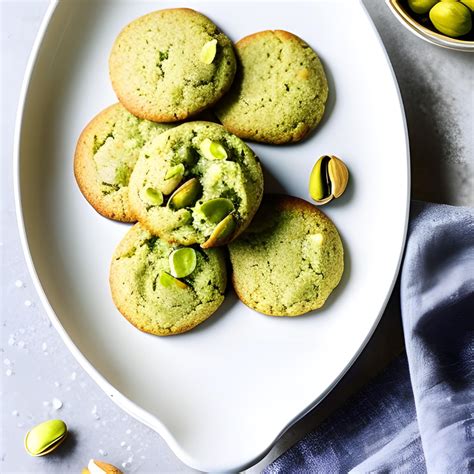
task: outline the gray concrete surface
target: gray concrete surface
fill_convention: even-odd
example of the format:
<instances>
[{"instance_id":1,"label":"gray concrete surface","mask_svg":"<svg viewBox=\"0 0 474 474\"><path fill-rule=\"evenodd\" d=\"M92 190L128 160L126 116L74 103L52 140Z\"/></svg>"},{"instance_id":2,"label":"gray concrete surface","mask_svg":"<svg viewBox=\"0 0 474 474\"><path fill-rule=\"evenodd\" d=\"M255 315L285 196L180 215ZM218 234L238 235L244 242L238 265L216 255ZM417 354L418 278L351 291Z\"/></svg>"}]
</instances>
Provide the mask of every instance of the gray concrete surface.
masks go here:
<instances>
[{"instance_id":1,"label":"gray concrete surface","mask_svg":"<svg viewBox=\"0 0 474 474\"><path fill-rule=\"evenodd\" d=\"M128 473L167 472L193 472L178 460L158 435L129 417L112 403L78 365L48 321L29 278L20 246L14 212L12 182L12 153L14 122L19 92L28 55L47 5L46 0L26 1L0 0L1 40L1 167L0 171L1 193L1 339L0 343L1 409L0 471L6 473L78 473L91 457L113 463ZM411 143L412 165L412 194L414 198L457 205L474 205L473 183L474 165L473 140L473 87L474 55L444 50L421 41L406 31L393 17L382 0L364 0L366 5L383 39L397 76L405 105ZM397 299L393 297L380 325L362 356L338 386L322 404L286 433L266 458L248 471L255 474L315 426L386 365L403 347ZM30 458L23 449L23 437L28 428L41 420L54 417L67 419L72 431L64 447L55 454L44 458Z\"/></svg>"}]
</instances>

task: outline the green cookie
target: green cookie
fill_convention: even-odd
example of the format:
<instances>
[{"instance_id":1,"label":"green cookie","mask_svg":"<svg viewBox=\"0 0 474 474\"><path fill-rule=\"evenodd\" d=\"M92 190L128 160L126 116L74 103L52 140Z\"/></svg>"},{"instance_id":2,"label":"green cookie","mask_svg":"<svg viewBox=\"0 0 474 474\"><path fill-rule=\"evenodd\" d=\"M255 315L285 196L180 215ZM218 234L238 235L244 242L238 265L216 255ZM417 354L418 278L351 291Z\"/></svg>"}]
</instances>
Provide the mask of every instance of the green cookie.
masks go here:
<instances>
[{"instance_id":1,"label":"green cookie","mask_svg":"<svg viewBox=\"0 0 474 474\"><path fill-rule=\"evenodd\" d=\"M342 243L336 228L329 218L313 205L301 199L289 196L267 195L252 223L240 237L229 245L229 249L233 272L232 280L236 292L243 303L259 312L274 316L297 316L321 307L340 280L343 272L344 264Z\"/></svg>"},{"instance_id":2,"label":"green cookie","mask_svg":"<svg viewBox=\"0 0 474 474\"><path fill-rule=\"evenodd\" d=\"M120 221L131 222L135 220L131 214L128 201L128 186L129 178L143 146L148 142L173 126L166 124L159 124L137 118L131 114L121 104L115 104L100 112L86 127L79 138L76 148L74 162L74 171L77 183L84 196L97 212L108 218Z\"/></svg>"},{"instance_id":3,"label":"green cookie","mask_svg":"<svg viewBox=\"0 0 474 474\"><path fill-rule=\"evenodd\" d=\"M260 163L252 151L242 140L226 131L222 126L208 122L189 122L172 129L156 138L142 153L136 165L130 181L129 197L132 210L137 219L151 232L170 242L174 242L184 245L200 244L204 248L222 245L232 240L247 227L259 206L263 191L263 177Z\"/></svg>"},{"instance_id":4,"label":"green cookie","mask_svg":"<svg viewBox=\"0 0 474 474\"><path fill-rule=\"evenodd\" d=\"M259 32L241 39L236 45L240 68L230 92L217 106L216 113L224 126L231 132L244 139L273 144L282 144L300 141L317 126L323 116L328 95L328 85L323 67L316 53L300 38L286 31L277 30Z\"/></svg>"},{"instance_id":5,"label":"green cookie","mask_svg":"<svg viewBox=\"0 0 474 474\"><path fill-rule=\"evenodd\" d=\"M113 46L109 60L110 75L113 87L121 103L131 112L139 117L160 122L172 122L182 120L203 110L217 102L231 86L236 71L236 61L231 41L205 16L191 9L177 8L156 11L134 20L121 31Z\"/></svg>"},{"instance_id":6,"label":"green cookie","mask_svg":"<svg viewBox=\"0 0 474 474\"><path fill-rule=\"evenodd\" d=\"M135 224L128 232L115 250L110 270L110 284L113 300L118 309L129 322L144 332L159 335L172 335L190 330L211 316L223 302L226 283L226 269L224 253L221 249L194 249L196 260L191 272L183 278L178 279L172 276L173 270L170 266L170 256L178 247L153 236L139 224Z\"/></svg>"}]
</instances>

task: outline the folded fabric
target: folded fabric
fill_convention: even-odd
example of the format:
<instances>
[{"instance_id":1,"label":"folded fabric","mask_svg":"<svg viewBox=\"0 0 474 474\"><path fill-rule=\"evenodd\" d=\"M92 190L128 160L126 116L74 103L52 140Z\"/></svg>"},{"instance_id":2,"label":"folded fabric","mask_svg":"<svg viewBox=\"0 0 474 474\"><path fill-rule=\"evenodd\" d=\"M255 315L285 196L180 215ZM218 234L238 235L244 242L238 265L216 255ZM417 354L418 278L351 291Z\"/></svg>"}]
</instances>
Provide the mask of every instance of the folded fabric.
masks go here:
<instances>
[{"instance_id":1,"label":"folded fabric","mask_svg":"<svg viewBox=\"0 0 474 474\"><path fill-rule=\"evenodd\" d=\"M474 209L413 202L405 256L401 276L401 306L406 348L406 354L395 361L378 377L319 426L265 469L263 473L373 473L464 473L474 472Z\"/></svg>"}]
</instances>

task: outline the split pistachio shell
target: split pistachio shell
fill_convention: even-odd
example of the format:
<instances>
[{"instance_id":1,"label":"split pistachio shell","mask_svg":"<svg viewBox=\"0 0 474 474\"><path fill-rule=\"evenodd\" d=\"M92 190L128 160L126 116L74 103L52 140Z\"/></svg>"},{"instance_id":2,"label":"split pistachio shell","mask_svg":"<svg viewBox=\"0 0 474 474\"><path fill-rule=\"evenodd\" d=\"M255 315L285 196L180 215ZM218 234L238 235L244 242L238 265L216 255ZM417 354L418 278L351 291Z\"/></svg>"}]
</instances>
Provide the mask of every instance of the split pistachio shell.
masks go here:
<instances>
[{"instance_id":1,"label":"split pistachio shell","mask_svg":"<svg viewBox=\"0 0 474 474\"><path fill-rule=\"evenodd\" d=\"M213 39L205 43L200 52L200 61L208 65L212 64L215 58L217 50L217 39Z\"/></svg>"},{"instance_id":2,"label":"split pistachio shell","mask_svg":"<svg viewBox=\"0 0 474 474\"><path fill-rule=\"evenodd\" d=\"M166 288L171 288L175 287L183 289L185 289L189 286L185 283L174 277L168 273L163 271L164 272L161 272L159 277L159 281L162 286Z\"/></svg>"},{"instance_id":3,"label":"split pistachio shell","mask_svg":"<svg viewBox=\"0 0 474 474\"><path fill-rule=\"evenodd\" d=\"M207 138L201 142L200 147L200 151L205 158L212 160L219 160L226 159L228 155L223 145L217 141L213 141Z\"/></svg>"},{"instance_id":4,"label":"split pistachio shell","mask_svg":"<svg viewBox=\"0 0 474 474\"><path fill-rule=\"evenodd\" d=\"M314 166L310 176L309 185L309 193L313 200L319 205L325 204L336 198L340 197L344 192L348 183L349 175L348 169L342 160L334 156L329 156L325 155L318 160Z\"/></svg>"},{"instance_id":5,"label":"split pistachio shell","mask_svg":"<svg viewBox=\"0 0 474 474\"><path fill-rule=\"evenodd\" d=\"M150 187L145 190L145 192L144 196L147 203L154 206L160 206L163 202L163 195L160 191Z\"/></svg>"},{"instance_id":6,"label":"split pistachio shell","mask_svg":"<svg viewBox=\"0 0 474 474\"><path fill-rule=\"evenodd\" d=\"M172 209L176 210L191 206L196 202L202 190L202 187L200 183L195 177L187 181L174 192L171 196L168 202L168 206Z\"/></svg>"},{"instance_id":7,"label":"split pistachio shell","mask_svg":"<svg viewBox=\"0 0 474 474\"><path fill-rule=\"evenodd\" d=\"M437 30L446 35L452 37L457 37L462 36L470 32L472 28L472 22L471 11L467 6L460 2L439 2L430 11L429 16L431 21Z\"/></svg>"},{"instance_id":8,"label":"split pistachio shell","mask_svg":"<svg viewBox=\"0 0 474 474\"><path fill-rule=\"evenodd\" d=\"M223 245L229 242L237 226L237 223L235 219L233 214L230 214L222 220L215 228L208 240L200 246L205 249L218 246Z\"/></svg>"},{"instance_id":9,"label":"split pistachio shell","mask_svg":"<svg viewBox=\"0 0 474 474\"><path fill-rule=\"evenodd\" d=\"M234 206L231 200L224 198L217 198L205 202L201 205L199 209L201 213L205 216L208 221L214 224L218 224L220 222L228 215L234 210Z\"/></svg>"},{"instance_id":10,"label":"split pistachio shell","mask_svg":"<svg viewBox=\"0 0 474 474\"><path fill-rule=\"evenodd\" d=\"M174 251L170 254L169 259L170 267L172 276L176 278L183 278L191 274L195 270L196 266L196 253L194 249L189 247L184 247L186 248L181 248Z\"/></svg>"},{"instance_id":11,"label":"split pistachio shell","mask_svg":"<svg viewBox=\"0 0 474 474\"><path fill-rule=\"evenodd\" d=\"M24 443L26 451L32 456L43 456L53 451L63 442L67 435L67 425L61 420L54 419L46 421L34 427L26 434Z\"/></svg>"},{"instance_id":12,"label":"split pistachio shell","mask_svg":"<svg viewBox=\"0 0 474 474\"><path fill-rule=\"evenodd\" d=\"M91 459L88 464L88 467L82 470L82 474L123 474L121 470L114 466L108 463L101 461Z\"/></svg>"},{"instance_id":13,"label":"split pistachio shell","mask_svg":"<svg viewBox=\"0 0 474 474\"><path fill-rule=\"evenodd\" d=\"M167 180L173 178L177 178L181 179L184 175L185 169L184 165L181 163L178 164L169 168L165 175L165 180Z\"/></svg>"}]
</instances>

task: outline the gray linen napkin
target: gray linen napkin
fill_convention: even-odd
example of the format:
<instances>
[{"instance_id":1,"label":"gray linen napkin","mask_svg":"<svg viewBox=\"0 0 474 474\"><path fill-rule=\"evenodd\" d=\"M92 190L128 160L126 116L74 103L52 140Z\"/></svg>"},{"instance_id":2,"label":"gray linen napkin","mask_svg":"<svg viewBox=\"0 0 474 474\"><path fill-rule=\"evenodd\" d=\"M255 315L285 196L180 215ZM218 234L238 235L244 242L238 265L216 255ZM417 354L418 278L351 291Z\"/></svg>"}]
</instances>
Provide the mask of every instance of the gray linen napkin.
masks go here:
<instances>
[{"instance_id":1,"label":"gray linen napkin","mask_svg":"<svg viewBox=\"0 0 474 474\"><path fill-rule=\"evenodd\" d=\"M474 473L474 209L413 202L406 250L401 275L401 306L406 348L406 354L395 361L378 377L317 428L265 469L263 473L373 473Z\"/></svg>"}]
</instances>

